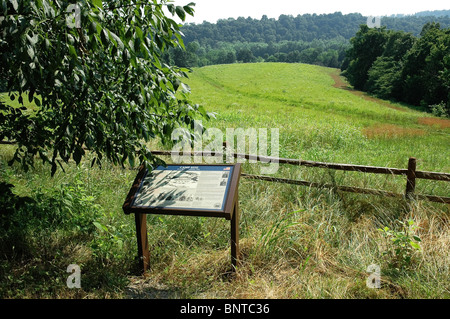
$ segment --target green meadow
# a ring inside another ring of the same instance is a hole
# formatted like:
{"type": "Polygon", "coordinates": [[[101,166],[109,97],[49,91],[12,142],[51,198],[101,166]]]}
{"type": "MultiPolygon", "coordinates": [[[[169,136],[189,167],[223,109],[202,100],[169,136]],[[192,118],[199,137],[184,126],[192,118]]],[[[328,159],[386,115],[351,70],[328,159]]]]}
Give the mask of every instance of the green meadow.
{"type": "MultiPolygon", "coordinates": [[[[344,89],[334,87],[335,82],[329,74],[337,74],[338,70],[310,65],[300,64],[259,63],[259,64],[238,64],[223,66],[213,66],[194,70],[188,83],[192,86],[192,99],[207,109],[218,113],[217,118],[207,124],[225,132],[227,128],[265,128],[269,131],[273,128],[279,128],[280,139],[279,157],[314,161],[400,168],[406,168],[409,157],[417,158],[418,170],[444,172],[448,172],[450,168],[448,146],[450,141],[448,126],[450,121],[444,121],[446,126],[420,124],[421,120],[429,115],[400,104],[381,101],[344,89]]],[[[374,187],[381,183],[386,187],[386,183],[390,185],[392,191],[404,192],[403,178],[397,188],[392,182],[395,178],[391,176],[361,176],[361,174],[334,172],[345,185],[362,186],[369,179],[374,181],[374,187]],[[345,184],[347,176],[349,181],[345,184]]],[[[422,192],[444,195],[449,193],[449,186],[419,181],[422,192]]],[[[303,174],[313,174],[317,172],[308,168],[303,174]]],[[[321,171],[319,177],[328,174],[321,171]]]]}
{"type": "Polygon", "coordinates": [[[449,165],[446,151],[449,140],[448,131],[419,124],[417,119],[428,116],[399,104],[391,104],[395,109],[356,96],[349,91],[333,88],[334,81],[329,74],[338,70],[303,64],[281,64],[262,63],[258,64],[236,64],[224,66],[212,66],[193,70],[189,83],[192,87],[192,99],[207,109],[218,113],[217,119],[210,124],[222,129],[229,127],[280,128],[280,157],[359,164],[365,165],[398,166],[404,167],[409,157],[414,156],[421,160],[420,167],[424,170],[448,171],[449,165]],[[369,139],[364,133],[364,129],[384,125],[397,126],[404,130],[404,135],[393,138],[377,138],[369,139]],[[424,134],[414,134],[418,130],[422,130],[424,134]]]}
{"type": "MultiPolygon", "coordinates": [[[[133,217],[123,215],[122,205],[137,172],[105,163],[102,168],[90,166],[90,154],[80,165],[70,164],[50,178],[50,168],[36,161],[35,168],[25,173],[18,165],[6,166],[14,151],[14,145],[0,145],[0,182],[13,184],[15,212],[3,225],[0,234],[0,298],[301,298],[448,298],[450,230],[449,205],[420,201],[408,204],[402,200],[374,196],[343,193],[330,189],[312,188],[241,179],[239,190],[241,214],[240,233],[242,258],[236,274],[230,276],[229,223],[221,219],[169,216],[147,216],[151,261],[151,268],[146,277],[140,277],[136,259],[137,252],[133,217]],[[78,264],[81,268],[81,289],[69,289],[66,285],[68,264],[78,264]],[[367,287],[366,282],[371,273],[366,270],[372,263],[381,267],[381,286],[377,289],[367,287]]],[[[186,82],[191,88],[191,99],[217,115],[203,126],[217,128],[225,134],[227,128],[279,129],[279,157],[325,162],[405,168],[410,157],[417,157],[417,170],[449,173],[450,120],[440,119],[403,104],[378,100],[335,82],[339,70],[304,64],[258,63],[208,66],[194,69],[186,82]]],[[[406,178],[281,165],[274,176],[323,183],[379,189],[400,193],[404,193],[406,178]]],[[[450,196],[450,183],[418,180],[417,193],[450,196]]],[[[260,174],[262,164],[244,163],[244,173],[260,174]]],[[[165,148],[155,140],[152,149],[165,148]]]]}

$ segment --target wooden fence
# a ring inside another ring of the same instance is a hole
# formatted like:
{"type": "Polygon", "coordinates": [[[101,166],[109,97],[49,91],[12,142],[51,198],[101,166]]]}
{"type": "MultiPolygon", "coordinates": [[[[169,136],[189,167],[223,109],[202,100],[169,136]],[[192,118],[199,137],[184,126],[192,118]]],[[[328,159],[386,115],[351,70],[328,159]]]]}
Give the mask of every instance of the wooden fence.
{"type": "Polygon", "coordinates": [[[309,167],[323,168],[335,170],[377,174],[394,175],[406,176],[406,184],[405,193],[401,194],[390,192],[383,190],[344,186],[311,182],[307,181],[278,178],[266,176],[245,174],[241,174],[242,177],[250,179],[304,186],[311,187],[335,189],[340,191],[347,192],[374,195],[397,198],[404,198],[408,200],[426,200],[439,203],[450,204],[450,197],[416,194],[416,179],[423,179],[450,182],[450,173],[445,173],[418,171],[416,168],[416,158],[410,158],[406,169],[357,165],[317,162],[273,157],[227,152],[223,153],[209,152],[192,152],[184,153],[169,151],[153,151],[152,153],[157,156],[211,156],[222,157],[225,162],[226,155],[231,156],[237,159],[243,159],[257,161],[264,163],[275,163],[309,167]]]}
{"type": "MultiPolygon", "coordinates": [[[[450,197],[416,194],[416,179],[421,179],[450,182],[450,173],[445,173],[422,171],[417,171],[416,158],[410,158],[406,169],[357,165],[317,162],[256,155],[242,154],[231,152],[219,153],[221,152],[204,152],[206,151],[182,153],[173,151],[152,151],[152,154],[158,156],[210,156],[222,157],[224,162],[227,155],[232,156],[237,159],[243,159],[257,161],[265,163],[273,163],[286,164],[290,165],[330,169],[335,170],[377,174],[381,174],[399,176],[397,175],[406,176],[406,184],[405,193],[401,194],[390,192],[383,190],[363,188],[330,184],[317,183],[313,182],[272,177],[259,175],[241,174],[242,177],[249,179],[312,187],[333,189],[346,192],[374,195],[397,198],[404,198],[408,200],[426,200],[439,203],[450,204],[450,197]]],[[[15,144],[15,142],[2,142],[0,144],[15,144]]],[[[225,142],[224,147],[227,151],[227,143],[225,142]]]]}

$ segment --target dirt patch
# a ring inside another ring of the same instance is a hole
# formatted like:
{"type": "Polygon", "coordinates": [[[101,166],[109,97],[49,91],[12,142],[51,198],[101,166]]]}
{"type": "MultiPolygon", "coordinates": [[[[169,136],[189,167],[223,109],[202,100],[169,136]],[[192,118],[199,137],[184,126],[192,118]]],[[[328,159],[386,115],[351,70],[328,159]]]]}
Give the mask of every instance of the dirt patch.
{"type": "Polygon", "coordinates": [[[404,112],[407,112],[407,110],[399,107],[394,106],[391,104],[381,99],[376,98],[368,95],[365,93],[361,91],[356,90],[350,87],[350,85],[344,81],[340,75],[335,72],[331,72],[330,75],[336,83],[332,86],[340,89],[346,90],[357,96],[369,101],[377,103],[377,104],[385,106],[389,108],[404,112]]]}
{"type": "Polygon", "coordinates": [[[443,129],[448,128],[450,128],[450,120],[446,119],[433,118],[429,117],[425,117],[423,118],[419,118],[418,121],[419,124],[430,126],[437,126],[443,129]]]}
{"type": "Polygon", "coordinates": [[[406,128],[390,124],[383,124],[381,125],[377,125],[373,126],[363,129],[363,134],[370,139],[373,138],[385,138],[389,139],[403,137],[422,136],[428,133],[421,129],[406,128]]]}
{"type": "Polygon", "coordinates": [[[151,279],[143,277],[130,277],[130,283],[127,287],[125,291],[125,295],[127,299],[176,299],[180,298],[178,291],[174,289],[160,284],[155,282],[151,279]]]}
{"type": "Polygon", "coordinates": [[[333,85],[335,88],[346,89],[351,89],[349,85],[344,81],[340,75],[335,72],[333,72],[329,74],[335,82],[335,84],[333,85]]]}

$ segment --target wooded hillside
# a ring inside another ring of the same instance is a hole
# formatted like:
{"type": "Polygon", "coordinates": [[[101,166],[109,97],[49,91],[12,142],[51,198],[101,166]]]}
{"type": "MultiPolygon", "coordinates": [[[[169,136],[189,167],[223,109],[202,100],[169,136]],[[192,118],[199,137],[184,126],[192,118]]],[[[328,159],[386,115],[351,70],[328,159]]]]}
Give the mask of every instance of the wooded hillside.
{"type": "MultiPolygon", "coordinates": [[[[216,64],[226,64],[238,62],[299,62],[334,67],[340,67],[345,57],[345,52],[350,46],[349,41],[358,31],[361,24],[367,24],[367,18],[358,13],[344,14],[338,12],[331,14],[307,14],[294,16],[290,15],[282,15],[277,19],[264,16],[260,19],[239,17],[220,20],[216,23],[204,22],[200,24],[187,24],[182,27],[186,51],[179,49],[172,49],[164,57],[182,67],[192,67],[216,64]]],[[[438,22],[443,28],[450,27],[450,16],[449,11],[435,11],[415,14],[414,16],[394,16],[382,18],[382,25],[391,30],[399,30],[419,36],[424,25],[429,22],[438,22]]]]}

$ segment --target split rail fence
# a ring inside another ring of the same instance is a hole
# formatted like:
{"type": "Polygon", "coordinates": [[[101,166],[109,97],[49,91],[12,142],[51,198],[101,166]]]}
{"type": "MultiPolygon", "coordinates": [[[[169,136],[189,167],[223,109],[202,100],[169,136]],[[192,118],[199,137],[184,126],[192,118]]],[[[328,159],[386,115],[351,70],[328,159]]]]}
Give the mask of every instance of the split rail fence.
{"type": "MultiPolygon", "coordinates": [[[[237,159],[243,159],[257,161],[264,163],[275,163],[309,167],[323,168],[335,170],[388,175],[401,176],[406,176],[406,186],[405,193],[401,194],[382,190],[319,183],[300,180],[296,180],[266,176],[246,174],[242,172],[241,176],[248,179],[258,180],[311,187],[332,189],[347,192],[389,197],[398,198],[403,198],[409,200],[426,200],[439,203],[450,204],[450,197],[416,194],[416,180],[420,179],[450,182],[450,173],[446,173],[423,171],[418,171],[416,158],[410,158],[406,169],[345,164],[329,163],[299,160],[237,153],[226,151],[225,153],[204,151],[183,153],[171,151],[152,151],[152,155],[161,156],[212,156],[223,157],[224,163],[227,156],[232,156],[237,159]]],[[[15,142],[6,142],[2,141],[0,144],[15,144],[15,142]]],[[[225,142],[224,147],[227,151],[227,143],[225,142]]]]}
{"type": "Polygon", "coordinates": [[[246,174],[242,172],[241,176],[248,179],[258,180],[311,187],[332,189],[345,192],[356,193],[414,200],[426,200],[439,203],[450,204],[450,197],[416,194],[416,180],[421,179],[450,182],[450,173],[445,173],[422,171],[418,171],[416,158],[410,158],[406,169],[345,164],[328,163],[290,159],[228,152],[223,153],[217,152],[207,152],[203,151],[197,152],[183,153],[171,151],[153,151],[152,153],[157,156],[222,156],[225,162],[226,155],[231,156],[237,159],[243,159],[257,161],[264,163],[275,163],[307,167],[324,168],[334,170],[400,176],[406,176],[406,186],[404,194],[395,193],[383,190],[328,184],[318,183],[300,180],[296,180],[266,176],[246,174]]]}

